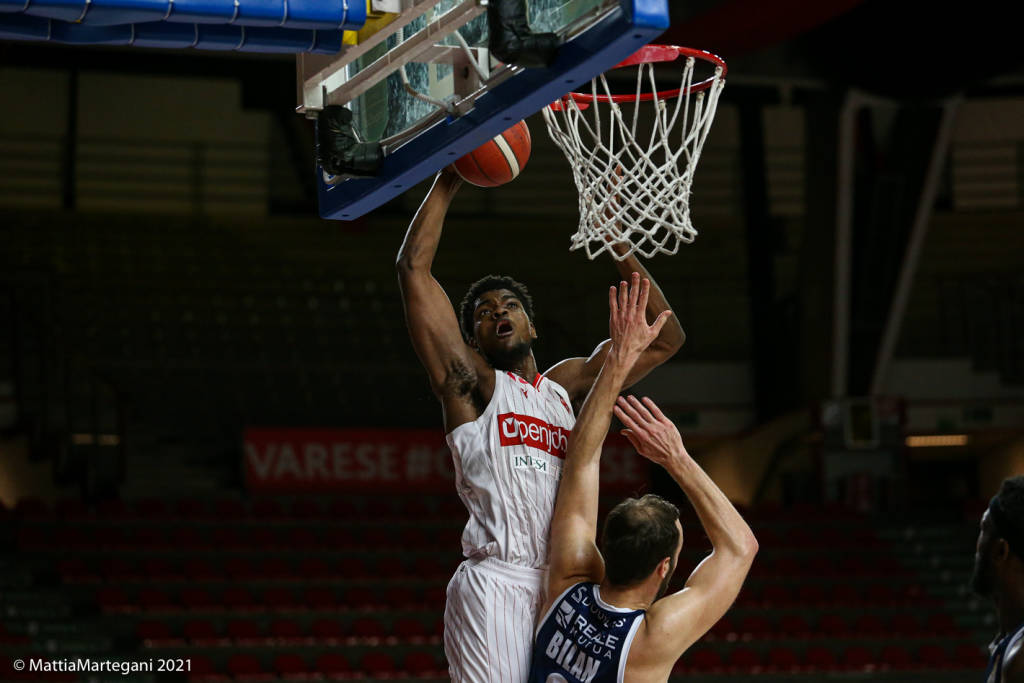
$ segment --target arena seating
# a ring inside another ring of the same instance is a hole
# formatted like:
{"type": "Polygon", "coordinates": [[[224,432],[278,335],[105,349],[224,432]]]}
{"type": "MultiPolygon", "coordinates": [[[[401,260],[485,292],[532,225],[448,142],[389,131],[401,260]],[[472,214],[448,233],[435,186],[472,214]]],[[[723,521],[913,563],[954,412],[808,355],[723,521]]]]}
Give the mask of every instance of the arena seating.
{"type": "MultiPolygon", "coordinates": [[[[445,583],[459,561],[458,540],[462,517],[446,498],[397,499],[382,507],[379,499],[354,497],[343,500],[222,498],[210,500],[147,500],[91,506],[27,500],[3,514],[2,533],[19,551],[4,567],[5,577],[22,576],[7,614],[0,618],[3,649],[12,654],[56,642],[58,649],[90,648],[122,657],[191,657],[190,681],[305,681],[314,673],[325,678],[445,680],[441,641],[445,583]],[[41,592],[47,592],[46,612],[27,605],[41,592]],[[88,628],[79,625],[83,614],[90,615],[88,628]]],[[[984,667],[982,645],[992,632],[986,611],[975,611],[959,589],[972,558],[972,523],[933,527],[854,517],[835,510],[780,510],[747,510],[763,548],[734,608],[674,667],[681,680],[769,680],[816,681],[824,671],[833,677],[868,672],[891,681],[946,681],[984,667]]],[[[683,524],[689,530],[676,586],[709,547],[689,513],[683,524]]]]}

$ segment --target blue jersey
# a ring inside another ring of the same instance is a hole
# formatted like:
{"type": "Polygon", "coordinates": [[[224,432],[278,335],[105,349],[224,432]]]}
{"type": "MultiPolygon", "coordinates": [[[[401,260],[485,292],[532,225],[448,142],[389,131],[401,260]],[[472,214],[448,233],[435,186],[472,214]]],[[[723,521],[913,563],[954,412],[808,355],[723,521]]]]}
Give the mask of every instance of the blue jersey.
{"type": "Polygon", "coordinates": [[[1003,683],[1004,679],[1003,666],[1003,659],[1006,653],[1014,642],[1024,639],[1024,623],[1015,630],[1015,631],[999,640],[990,647],[991,651],[988,666],[985,675],[985,683],[1003,683]]]}
{"type": "Polygon", "coordinates": [[[585,582],[572,586],[559,596],[538,627],[528,683],[622,683],[630,646],[646,611],[617,608],[602,601],[597,584],[585,582]]]}

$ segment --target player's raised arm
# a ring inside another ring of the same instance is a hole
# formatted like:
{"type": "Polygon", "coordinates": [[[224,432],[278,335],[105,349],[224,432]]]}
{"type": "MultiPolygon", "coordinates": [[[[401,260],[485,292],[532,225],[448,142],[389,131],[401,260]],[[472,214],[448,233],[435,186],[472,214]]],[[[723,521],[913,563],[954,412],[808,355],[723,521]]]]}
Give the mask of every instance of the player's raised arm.
{"type": "Polygon", "coordinates": [[[687,648],[715,624],[734,601],[752,564],[758,545],[752,531],[725,495],[689,455],[675,426],[650,399],[639,400],[631,396],[618,399],[614,411],[626,428],[623,433],[643,456],[664,467],[683,490],[693,506],[713,546],[713,551],[692,573],[681,591],[655,602],[650,609],[643,630],[643,653],[659,666],[671,665],[687,648]]]}
{"type": "Polygon", "coordinates": [[[456,316],[450,301],[442,288],[430,271],[439,244],[444,218],[453,197],[461,183],[461,179],[453,172],[446,169],[439,172],[428,194],[414,217],[399,251],[396,263],[407,323],[414,348],[428,373],[433,391],[442,401],[454,394],[469,391],[478,381],[478,372],[484,364],[481,358],[469,348],[463,339],[456,316]]]}
{"type": "MultiPolygon", "coordinates": [[[[576,405],[587,395],[601,368],[612,340],[606,340],[597,346],[591,356],[567,359],[548,370],[545,374],[566,388],[576,405]]],[[[639,357],[625,380],[624,387],[632,386],[652,370],[672,357],[682,346],[685,341],[685,333],[676,316],[672,316],[661,329],[658,335],[639,357]]],[[[615,261],[622,278],[629,278],[631,273],[638,273],[640,277],[650,282],[648,301],[645,308],[647,320],[652,322],[671,308],[661,289],[635,255],[631,254],[621,261],[615,261]]],[[[616,250],[625,249],[616,245],[616,250]]]]}
{"type": "Polygon", "coordinates": [[[594,542],[597,522],[600,451],[611,420],[611,412],[615,399],[634,364],[665,326],[671,312],[665,310],[650,327],[644,317],[651,283],[635,272],[630,275],[630,284],[624,281],[609,290],[610,326],[611,340],[597,379],[586,400],[569,440],[565,462],[551,526],[548,581],[546,599],[547,607],[568,587],[582,580],[601,581],[605,567],[594,542]]]}

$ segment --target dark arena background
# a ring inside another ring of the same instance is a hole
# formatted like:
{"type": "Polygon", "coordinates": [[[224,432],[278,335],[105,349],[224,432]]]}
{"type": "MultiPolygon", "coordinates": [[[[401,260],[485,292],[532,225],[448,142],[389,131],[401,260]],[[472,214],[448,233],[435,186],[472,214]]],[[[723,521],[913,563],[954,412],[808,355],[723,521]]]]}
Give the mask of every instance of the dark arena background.
{"type": "MultiPolygon", "coordinates": [[[[460,560],[459,534],[467,516],[455,493],[438,407],[407,337],[394,264],[404,230],[427,189],[423,184],[354,223],[317,219],[312,125],[296,114],[293,57],[4,42],[0,51],[0,680],[211,681],[447,679],[440,638],[446,583],[460,560]],[[41,673],[14,669],[29,659],[170,662],[174,672],[41,673]]],[[[647,262],[687,332],[685,347],[634,390],[654,397],[679,426],[690,451],[743,512],[759,539],[761,551],[734,608],[678,661],[672,681],[980,681],[996,624],[992,606],[968,590],[980,514],[1004,478],[1024,471],[1024,70],[1010,4],[977,3],[955,12],[933,4],[838,0],[813,3],[700,0],[672,3],[673,25],[661,40],[720,53],[729,63],[728,83],[694,183],[695,243],[647,262]]],[[[569,169],[535,115],[532,157],[519,179],[498,189],[462,188],[449,213],[434,272],[456,304],[470,282],[487,273],[506,273],[526,282],[535,298],[538,365],[589,353],[607,334],[606,288],[617,279],[611,262],[567,252],[579,202],[569,169]]],[[[660,491],[682,505],[686,543],[676,579],[681,582],[710,547],[680,492],[619,441],[609,441],[602,483],[609,504],[630,493],[660,491]]]]}

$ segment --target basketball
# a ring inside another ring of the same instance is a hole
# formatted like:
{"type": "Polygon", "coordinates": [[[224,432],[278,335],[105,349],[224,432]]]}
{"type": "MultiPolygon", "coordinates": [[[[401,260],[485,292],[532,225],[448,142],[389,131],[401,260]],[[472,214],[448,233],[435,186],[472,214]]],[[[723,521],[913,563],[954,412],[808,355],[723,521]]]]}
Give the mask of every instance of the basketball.
{"type": "Polygon", "coordinates": [[[525,166],[529,158],[531,150],[531,139],[529,129],[525,121],[521,121],[455,162],[454,166],[459,175],[467,182],[480,187],[495,187],[507,183],[516,178],[525,166]]]}

